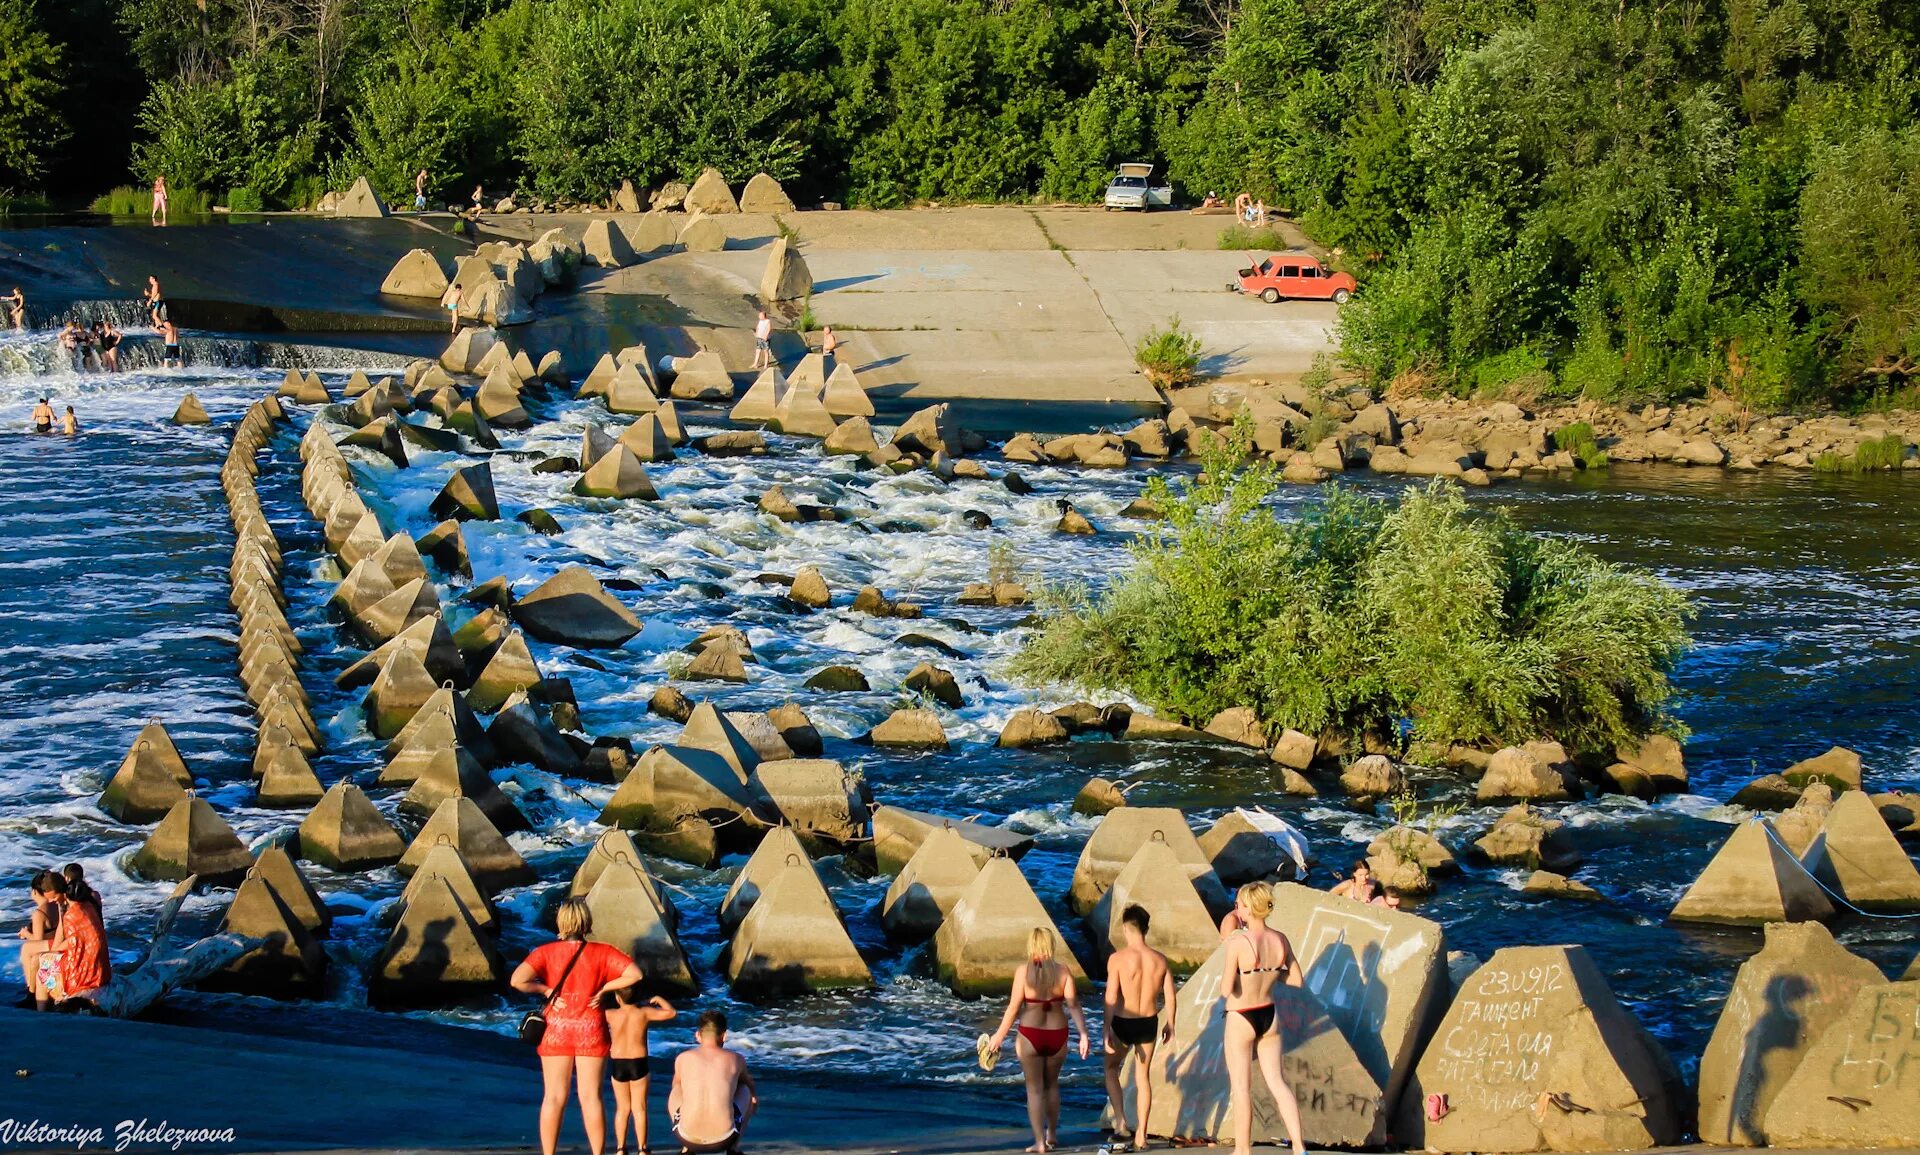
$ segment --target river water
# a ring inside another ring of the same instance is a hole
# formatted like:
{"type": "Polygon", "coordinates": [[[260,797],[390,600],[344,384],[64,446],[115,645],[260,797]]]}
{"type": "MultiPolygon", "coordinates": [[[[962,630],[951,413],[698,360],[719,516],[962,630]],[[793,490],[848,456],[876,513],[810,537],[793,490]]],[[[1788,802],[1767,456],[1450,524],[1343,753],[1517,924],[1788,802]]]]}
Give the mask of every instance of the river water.
{"type": "MultiPolygon", "coordinates": [[[[1125,562],[1124,534],[1069,539],[1049,532],[1060,495],[1113,531],[1142,474],[1020,467],[1037,492],[1019,498],[995,482],[867,475],[792,440],[765,459],[682,458],[649,470],[665,501],[608,504],[570,497],[570,476],[531,473],[532,454],[575,453],[584,419],[605,419],[598,405],[561,402],[525,435],[506,434],[493,470],[507,520],[466,529],[477,575],[504,573],[524,589],[566,564],[595,560],[644,587],[623,597],[648,624],[627,648],[590,657],[533,642],[545,672],[572,679],[587,729],[663,743],[678,731],[644,706],[698,631],[723,621],[747,630],[759,659],[751,685],[687,687],[731,710],[802,702],[838,758],[861,767],[879,799],[917,808],[995,815],[1039,836],[1022,867],[1078,947],[1088,940],[1063,903],[1074,861],[1092,826],[1067,806],[1087,776],[1146,779],[1134,802],[1184,807],[1198,823],[1235,804],[1263,803],[1302,827],[1323,867],[1344,865],[1388,820],[1344,808],[1336,796],[1303,802],[1275,796],[1260,758],[1206,746],[1079,741],[1061,750],[1014,752],[990,744],[1013,710],[1080,698],[1069,688],[1010,685],[1002,664],[1020,645],[1022,611],[956,607],[961,584],[986,577],[990,547],[1001,542],[1029,578],[1099,582],[1125,562]],[[947,717],[950,753],[882,753],[849,743],[896,704],[898,680],[926,654],[891,644],[908,627],[949,642],[967,704],[947,717]],[[906,626],[837,609],[797,616],[757,574],[786,573],[815,564],[842,595],[867,582],[927,606],[928,619],[906,626]],[[787,526],[757,514],[752,501],[776,480],[792,494],[859,512],[857,522],[787,526]],[[860,665],[875,688],[868,694],[813,695],[800,684],[830,661],[860,665]],[[565,532],[542,538],[509,518],[534,505],[552,510],[565,532]],[[968,528],[966,510],[987,512],[992,529],[968,528]]],[[[1697,1060],[1735,966],[1759,944],[1756,932],[1671,929],[1661,918],[1743,813],[1721,803],[1745,780],[1840,743],[1863,753],[1872,789],[1920,785],[1920,517],[1913,480],[1622,468],[1559,482],[1506,485],[1473,494],[1536,529],[1577,539],[1609,559],[1649,567],[1697,599],[1696,647],[1678,672],[1694,793],[1651,804],[1612,796],[1565,807],[1587,860],[1576,876],[1603,891],[1605,903],[1544,902],[1519,894],[1522,871],[1471,868],[1419,909],[1446,924],[1451,946],[1483,956],[1506,944],[1579,941],[1593,952],[1619,994],[1689,1067],[1697,1060]]],[[[146,833],[108,820],[92,801],[144,720],[163,718],[215,806],[255,845],[291,827],[300,815],[254,808],[249,773],[253,722],[235,675],[224,575],[231,539],[216,478],[230,423],[279,377],[267,368],[142,369],[110,378],[49,370],[41,333],[0,348],[0,524],[0,889],[22,918],[31,871],[77,859],[104,893],[118,953],[131,954],[168,888],[131,879],[119,865],[146,833]],[[74,441],[22,433],[34,397],[75,404],[87,433],[74,441]],[[165,419],[190,387],[215,416],[214,428],[174,429],[165,419]]],[[[717,969],[721,941],[713,912],[738,863],[710,872],[662,863],[659,872],[681,890],[682,928],[705,989],[695,1005],[727,1008],[756,1063],[889,1081],[1014,1082],[1006,1065],[990,1079],[973,1068],[971,1042],[999,1007],[954,999],[933,981],[924,951],[890,947],[877,922],[886,880],[855,879],[830,859],[822,867],[878,982],[875,990],[753,1007],[732,1003],[717,969]]],[[[299,505],[291,432],[261,474],[261,493],[287,554],[291,615],[309,649],[307,683],[329,741],[318,774],[369,782],[380,761],[360,724],[358,696],[334,691],[331,677],[353,657],[325,619],[316,528],[299,505]]],[[[512,839],[546,881],[505,896],[504,953],[512,960],[542,937],[529,923],[551,887],[563,884],[598,831],[591,821],[612,791],[519,767],[495,773],[537,827],[512,839]]],[[[401,888],[393,870],[339,877],[310,872],[336,913],[328,1004],[364,1006],[364,965],[385,938],[376,914],[401,888]]],[[[372,460],[357,464],[362,490],[392,529],[425,530],[428,503],[459,458],[420,452],[405,472],[372,460]]],[[[1889,969],[1905,965],[1917,942],[1911,921],[1835,923],[1840,939],[1889,969]]],[[[505,1032],[520,1009],[502,1000],[383,1018],[399,1038],[419,1017],[505,1032]]],[[[229,1020],[288,1015],[233,996],[185,996],[229,1020]]],[[[1469,807],[1442,830],[1457,845],[1472,840],[1498,813],[1469,807]]],[[[211,927],[226,895],[191,899],[182,929],[211,927]]],[[[1428,798],[1470,800],[1471,783],[1434,776],[1418,783],[1428,798]]],[[[1091,1101],[1098,1064],[1069,1064],[1075,1099],[1091,1101]]],[[[1286,508],[1313,500],[1311,490],[1291,490],[1286,508]]],[[[20,981],[9,951],[0,980],[20,981]]],[[[1386,491],[1391,480],[1344,482],[1386,491]]]]}

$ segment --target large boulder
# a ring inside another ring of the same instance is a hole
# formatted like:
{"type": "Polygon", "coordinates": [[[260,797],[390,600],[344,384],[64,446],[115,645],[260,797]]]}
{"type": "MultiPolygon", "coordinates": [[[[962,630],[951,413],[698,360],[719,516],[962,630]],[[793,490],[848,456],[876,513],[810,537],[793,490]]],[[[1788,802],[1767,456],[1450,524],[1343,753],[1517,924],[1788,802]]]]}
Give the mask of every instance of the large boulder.
{"type": "Polygon", "coordinates": [[[929,458],[939,452],[951,457],[960,457],[964,452],[962,433],[956,415],[948,404],[941,403],[917,411],[899,427],[890,443],[893,447],[903,452],[920,454],[929,458]]]}
{"type": "Polygon", "coordinates": [[[581,567],[570,565],[515,602],[510,612],[514,620],[531,635],[543,641],[585,648],[618,648],[640,632],[643,626],[630,610],[606,592],[598,580],[581,567]]]}
{"type": "MultiPolygon", "coordinates": [[[[1287,1082],[1298,1100],[1303,1139],[1312,1146],[1375,1147],[1384,1141],[1388,1116],[1379,1085],[1315,995],[1277,983],[1272,993],[1287,1082]]],[[[1169,1062],[1156,1055],[1148,1074],[1153,1101],[1145,1125],[1150,1135],[1228,1144],[1235,1140],[1230,1090],[1223,1065],[1226,1013],[1221,1009],[1225,947],[1216,943],[1216,948],[1179,990],[1169,1062]]],[[[1252,1144],[1283,1144],[1289,1140],[1265,1081],[1256,1075],[1252,1080],[1252,1144]]],[[[1129,1117],[1137,1117],[1134,1058],[1130,1056],[1122,1073],[1129,1117]]]]}
{"type": "Polygon", "coordinates": [[[1862,760],[1857,753],[1847,748],[1835,746],[1822,754],[1793,764],[1783,772],[1784,777],[1795,786],[1803,787],[1813,782],[1824,782],[1837,793],[1846,790],[1858,790],[1862,788],[1862,760]]]}
{"type": "Polygon", "coordinates": [[[1920,1024],[1920,981],[1863,985],[1845,1011],[1812,1041],[1804,1059],[1773,1100],[1761,1123],[1768,1142],[1775,1147],[1820,1147],[1847,1150],[1880,1147],[1911,1147],[1920,1132],[1920,1096],[1913,1093],[1913,1080],[1920,1053],[1916,1024],[1920,1024]]]}
{"type": "Polygon", "coordinates": [[[1151,841],[1142,844],[1086,917],[1096,953],[1102,961],[1126,945],[1121,918],[1128,905],[1139,905],[1151,915],[1146,943],[1164,954],[1175,974],[1189,974],[1203,964],[1219,945],[1220,937],[1215,920],[1174,851],[1163,842],[1151,841]]]}
{"type": "Polygon", "coordinates": [[[968,842],[950,827],[934,829],[892,880],[882,904],[882,924],[888,936],[907,941],[919,941],[933,936],[966,889],[978,876],[981,866],[968,842]]]}
{"type": "Polygon", "coordinates": [[[946,749],[949,743],[938,714],[930,709],[911,707],[898,708],[868,733],[867,740],[877,746],[931,749],[946,749]]]}
{"type": "Polygon", "coordinates": [[[380,288],[381,294],[438,300],[446,291],[449,281],[445,268],[435,256],[424,248],[410,251],[397,261],[384,280],[380,288]]]}
{"type": "Polygon", "coordinates": [[[1526,747],[1508,747],[1495,752],[1476,789],[1476,800],[1482,804],[1501,802],[1543,802],[1564,801],[1580,797],[1581,792],[1571,766],[1557,746],[1550,746],[1562,756],[1556,761],[1542,748],[1551,744],[1530,744],[1526,747]]]}
{"type": "Polygon", "coordinates": [[[742,210],[721,172],[713,167],[706,167],[700,174],[686,194],[683,203],[687,211],[708,214],[727,214],[738,213],[742,210]]]}
{"type": "Polygon", "coordinates": [[[879,806],[873,813],[874,850],[878,871],[883,874],[897,874],[936,830],[951,829],[965,841],[977,864],[984,865],[989,858],[999,855],[1018,861],[1034,844],[1034,837],[999,827],[986,825],[970,819],[961,819],[891,806],[879,806]]]}
{"type": "Polygon", "coordinates": [[[1677,1071],[1661,1047],[1616,1000],[1599,969],[1581,946],[1504,947],[1468,978],[1438,1027],[1398,1106],[1395,1137],[1407,1146],[1446,1152],[1622,1151],[1672,1145],[1682,1137],[1684,1110],[1677,1071]],[[1436,1120],[1424,1106],[1429,1095],[1445,1095],[1446,1113],[1436,1120]]]}
{"type": "Polygon", "coordinates": [[[686,215],[677,235],[676,243],[686,252],[720,252],[725,250],[729,239],[726,226],[714,215],[702,212],[694,212],[686,215]]]}
{"type": "Polygon", "coordinates": [[[1886,985],[1878,968],[1841,947],[1819,923],[1771,923],[1766,925],[1764,947],[1741,965],[1699,1065],[1698,1132],[1703,1143],[1765,1147],[1770,1140],[1764,1125],[1769,1109],[1815,1043],[1842,1019],[1862,989],[1886,985]]]}
{"type": "Polygon", "coordinates": [[[775,237],[769,248],[769,254],[759,285],[759,294],[762,300],[772,302],[801,300],[812,294],[813,280],[805,260],[791,245],[787,237],[775,237]]]}
{"type": "Polygon", "coordinates": [[[1567,832],[1565,823],[1534,810],[1524,802],[1507,810],[1490,830],[1473,844],[1475,849],[1493,864],[1564,872],[1578,865],[1581,857],[1567,832]]]}
{"type": "Polygon", "coordinates": [[[1821,883],[1853,906],[1865,909],[1898,911],[1920,909],[1920,875],[1871,798],[1858,789],[1845,791],[1833,802],[1820,831],[1802,858],[1807,868],[1821,883]]]}
{"type": "Polygon", "coordinates": [[[1207,906],[1216,916],[1223,915],[1231,904],[1212,867],[1211,861],[1190,829],[1184,814],[1175,808],[1127,806],[1108,812],[1100,821],[1078,859],[1069,898],[1075,912],[1084,915],[1094,909],[1098,901],[1143,845],[1153,842],[1166,845],[1207,906]]]}
{"type": "Polygon", "coordinates": [[[979,874],[955,902],[933,939],[933,951],[940,980],[962,998],[1005,995],[1010,991],[1015,970],[1028,961],[1027,942],[1031,930],[1042,927],[1052,935],[1055,960],[1065,965],[1076,979],[1085,980],[1085,972],[1015,862],[1011,858],[993,857],[983,863],[979,874]]]}
{"type": "Polygon", "coordinates": [[[1655,733],[1633,746],[1621,746],[1616,751],[1616,760],[1600,772],[1609,790],[1645,798],[1687,791],[1689,780],[1680,743],[1669,736],[1655,733]]]}
{"type": "Polygon", "coordinates": [[[739,197],[738,208],[742,213],[767,214],[795,211],[795,205],[786,193],[780,182],[765,172],[759,172],[746,183],[739,197]]]}
{"type": "Polygon", "coordinates": [[[1243,811],[1236,809],[1223,814],[1197,841],[1207,855],[1222,886],[1235,887],[1253,881],[1273,878],[1292,867],[1291,859],[1278,841],[1251,821],[1243,811]]]}
{"type": "Polygon", "coordinates": [[[1835,909],[1817,883],[1778,840],[1769,821],[1756,819],[1738,826],[1669,914],[1670,921],[1696,921],[1744,925],[1826,919],[1835,909]]]}

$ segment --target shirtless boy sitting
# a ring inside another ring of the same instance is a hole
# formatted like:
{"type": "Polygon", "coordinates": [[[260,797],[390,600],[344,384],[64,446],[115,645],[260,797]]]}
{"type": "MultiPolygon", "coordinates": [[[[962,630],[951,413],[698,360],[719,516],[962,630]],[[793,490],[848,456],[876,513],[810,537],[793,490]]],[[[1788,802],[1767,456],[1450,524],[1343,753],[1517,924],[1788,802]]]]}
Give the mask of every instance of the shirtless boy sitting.
{"type": "Polygon", "coordinates": [[[1105,997],[1105,1077],[1115,1128],[1112,1140],[1125,1143],[1130,1131],[1133,1148],[1139,1151],[1147,1146],[1147,1125],[1152,1099],[1149,1072],[1156,1045],[1170,1043],[1175,1031],[1175,987],[1166,956],[1145,943],[1150,914],[1138,905],[1128,905],[1121,916],[1124,945],[1109,958],[1105,997]],[[1136,1126],[1128,1128],[1121,1071],[1128,1054],[1135,1056],[1136,1126]]]}
{"type": "Polygon", "coordinates": [[[696,1032],[697,1045],[679,1054],[675,1060],[673,1084],[668,1099],[669,1114],[683,1155],[712,1155],[736,1151],[757,1105],[754,1083],[742,1056],[724,1046],[727,1024],[725,1015],[714,1010],[702,1013],[696,1032]]]}

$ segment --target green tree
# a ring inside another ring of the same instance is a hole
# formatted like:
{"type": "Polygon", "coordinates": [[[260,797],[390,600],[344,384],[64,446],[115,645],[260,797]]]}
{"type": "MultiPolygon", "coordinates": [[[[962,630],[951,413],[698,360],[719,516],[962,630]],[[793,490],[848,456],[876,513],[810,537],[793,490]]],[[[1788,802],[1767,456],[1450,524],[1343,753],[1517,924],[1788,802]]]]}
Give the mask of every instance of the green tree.
{"type": "Polygon", "coordinates": [[[1920,368],[1920,191],[1920,132],[1910,127],[1898,132],[1871,130],[1852,141],[1820,150],[1801,202],[1802,247],[1799,282],[1807,303],[1819,313],[1824,331],[1839,350],[1841,366],[1879,382],[1913,376],[1920,368]]]}
{"type": "Polygon", "coordinates": [[[0,187],[12,188],[35,184],[43,177],[49,153],[66,137],[68,130],[56,110],[62,87],[62,53],[45,32],[31,0],[0,0],[0,187]]]}

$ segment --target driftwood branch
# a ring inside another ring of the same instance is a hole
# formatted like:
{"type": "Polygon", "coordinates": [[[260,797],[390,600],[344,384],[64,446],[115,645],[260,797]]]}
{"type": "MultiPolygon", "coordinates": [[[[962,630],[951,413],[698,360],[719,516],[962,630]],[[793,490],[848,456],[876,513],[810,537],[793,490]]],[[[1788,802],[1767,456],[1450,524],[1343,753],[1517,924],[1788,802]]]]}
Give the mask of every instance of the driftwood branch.
{"type": "Polygon", "coordinates": [[[267,939],[224,933],[201,939],[176,952],[168,940],[182,902],[191,891],[198,877],[189,877],[178,885],[160,910],[146,956],[135,966],[116,973],[110,981],[90,997],[101,1013],[116,1018],[133,1018],[160,1000],[169,992],[207,978],[267,943],[267,939]]]}

